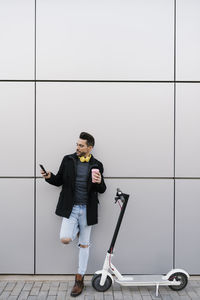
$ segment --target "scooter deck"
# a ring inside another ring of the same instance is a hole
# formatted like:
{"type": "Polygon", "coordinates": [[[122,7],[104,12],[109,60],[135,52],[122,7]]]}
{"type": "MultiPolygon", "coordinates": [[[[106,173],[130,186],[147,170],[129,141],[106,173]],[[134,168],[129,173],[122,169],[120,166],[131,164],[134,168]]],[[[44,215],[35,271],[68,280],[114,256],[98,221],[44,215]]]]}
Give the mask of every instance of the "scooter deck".
{"type": "Polygon", "coordinates": [[[147,286],[164,285],[173,285],[172,281],[169,281],[165,279],[163,279],[163,275],[138,275],[130,276],[126,275],[128,276],[123,276],[123,280],[115,279],[115,281],[121,285],[126,286],[147,286]]]}

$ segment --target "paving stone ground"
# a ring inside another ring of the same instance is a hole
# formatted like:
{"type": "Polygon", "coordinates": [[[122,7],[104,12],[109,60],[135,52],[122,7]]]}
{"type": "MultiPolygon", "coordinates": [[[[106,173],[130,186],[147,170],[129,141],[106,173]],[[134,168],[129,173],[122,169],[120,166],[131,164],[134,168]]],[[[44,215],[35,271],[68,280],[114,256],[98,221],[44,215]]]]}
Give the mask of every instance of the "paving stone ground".
{"type": "Polygon", "coordinates": [[[103,293],[98,292],[93,289],[91,285],[91,277],[87,276],[85,280],[85,287],[83,293],[79,296],[75,298],[70,297],[70,294],[74,281],[71,276],[66,276],[66,280],[43,280],[45,279],[37,280],[27,280],[25,276],[23,280],[6,278],[6,275],[2,280],[0,276],[0,300],[8,299],[9,300],[58,300],[68,300],[72,299],[83,300],[189,300],[191,299],[200,300],[200,277],[197,279],[190,279],[185,289],[178,292],[173,291],[168,287],[160,287],[158,297],[156,297],[155,291],[155,287],[123,287],[116,283],[107,291],[103,293]]]}

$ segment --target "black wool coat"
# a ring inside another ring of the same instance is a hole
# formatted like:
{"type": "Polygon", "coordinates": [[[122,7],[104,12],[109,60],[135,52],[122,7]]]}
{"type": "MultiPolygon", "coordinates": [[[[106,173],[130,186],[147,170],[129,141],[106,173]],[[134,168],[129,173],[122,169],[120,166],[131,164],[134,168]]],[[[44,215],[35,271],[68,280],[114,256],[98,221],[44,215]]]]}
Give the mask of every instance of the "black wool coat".
{"type": "MultiPolygon", "coordinates": [[[[57,174],[55,175],[51,172],[51,179],[45,179],[47,183],[57,186],[61,186],[62,184],[62,189],[60,193],[55,213],[60,216],[64,217],[69,218],[75,201],[74,197],[75,195],[76,166],[76,161],[78,158],[76,153],[64,156],[57,174]]],[[[93,225],[98,223],[98,204],[99,202],[98,197],[98,193],[105,193],[106,187],[103,176],[103,166],[101,162],[96,159],[92,156],[89,162],[88,179],[87,187],[88,189],[88,193],[87,216],[87,225],[93,225]],[[92,183],[91,172],[91,168],[97,168],[101,172],[102,180],[100,184],[92,183]]]]}

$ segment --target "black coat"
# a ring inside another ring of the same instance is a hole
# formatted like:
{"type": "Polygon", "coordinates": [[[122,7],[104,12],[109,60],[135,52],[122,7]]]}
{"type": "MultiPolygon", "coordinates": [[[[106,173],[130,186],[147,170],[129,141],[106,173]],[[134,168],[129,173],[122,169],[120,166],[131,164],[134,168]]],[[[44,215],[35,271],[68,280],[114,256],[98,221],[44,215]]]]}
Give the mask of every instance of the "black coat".
{"type": "MultiPolygon", "coordinates": [[[[74,154],[64,156],[58,172],[55,176],[52,172],[50,179],[45,179],[48,183],[57,186],[62,186],[55,213],[60,216],[64,217],[69,218],[74,204],[75,199],[74,198],[76,174],[76,161],[78,158],[75,152],[74,154]]],[[[103,176],[103,166],[101,162],[97,160],[92,156],[89,162],[88,181],[88,193],[87,216],[87,224],[92,225],[98,223],[98,204],[99,202],[98,197],[98,193],[105,193],[106,187],[103,176]],[[91,172],[91,168],[99,168],[102,178],[101,184],[92,183],[91,172]]]]}

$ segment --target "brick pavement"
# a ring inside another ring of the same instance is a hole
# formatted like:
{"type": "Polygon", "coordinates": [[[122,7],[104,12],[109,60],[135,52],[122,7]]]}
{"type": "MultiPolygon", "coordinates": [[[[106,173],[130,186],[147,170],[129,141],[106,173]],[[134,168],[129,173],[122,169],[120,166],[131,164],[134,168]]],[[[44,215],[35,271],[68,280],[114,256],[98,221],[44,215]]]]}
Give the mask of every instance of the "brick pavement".
{"type": "MultiPolygon", "coordinates": [[[[15,276],[12,280],[12,276],[4,277],[0,276],[0,300],[6,299],[11,300],[60,300],[76,299],[74,298],[70,297],[71,289],[74,283],[73,277],[69,276],[65,276],[65,279],[58,279],[50,280],[49,278],[46,280],[42,277],[36,280],[32,279],[26,279],[25,275],[21,280],[15,276]]],[[[191,278],[186,288],[179,292],[172,291],[169,287],[159,287],[159,296],[155,297],[155,287],[122,287],[116,283],[107,291],[103,293],[98,292],[93,289],[91,285],[91,276],[85,276],[85,285],[84,292],[76,298],[79,300],[157,300],[189,300],[191,299],[200,300],[200,278],[191,278]]]]}

